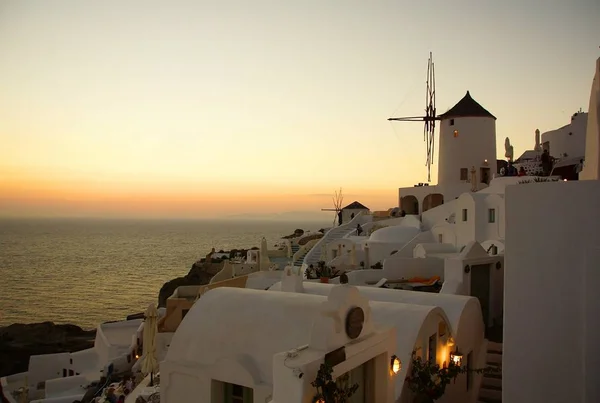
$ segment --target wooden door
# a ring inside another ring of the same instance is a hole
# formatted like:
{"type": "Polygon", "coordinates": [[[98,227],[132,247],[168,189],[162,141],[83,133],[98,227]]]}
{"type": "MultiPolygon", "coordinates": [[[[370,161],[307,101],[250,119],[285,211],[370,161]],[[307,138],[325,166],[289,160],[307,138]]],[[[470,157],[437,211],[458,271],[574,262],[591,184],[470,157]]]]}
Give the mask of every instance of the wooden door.
{"type": "Polygon", "coordinates": [[[470,295],[478,298],[481,306],[483,319],[486,329],[490,326],[489,320],[490,302],[490,267],[489,263],[484,265],[473,265],[470,270],[471,276],[470,288],[472,289],[470,295]]]}

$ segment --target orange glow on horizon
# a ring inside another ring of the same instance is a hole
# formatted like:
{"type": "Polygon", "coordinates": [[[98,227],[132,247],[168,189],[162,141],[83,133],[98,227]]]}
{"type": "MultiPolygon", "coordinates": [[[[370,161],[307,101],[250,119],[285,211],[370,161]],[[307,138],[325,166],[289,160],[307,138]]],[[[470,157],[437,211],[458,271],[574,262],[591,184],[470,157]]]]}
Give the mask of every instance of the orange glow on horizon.
{"type": "MultiPolygon", "coordinates": [[[[313,189],[270,186],[263,184],[234,183],[211,184],[161,181],[156,183],[127,181],[104,181],[44,179],[20,173],[15,175],[2,175],[0,181],[0,216],[43,215],[86,215],[113,216],[208,217],[215,217],[234,214],[267,214],[297,211],[320,213],[322,208],[332,208],[332,192],[328,194],[328,189],[319,189],[322,193],[315,193],[313,189]]],[[[375,210],[391,208],[396,204],[396,190],[362,189],[345,195],[344,204],[357,200],[375,210]]]]}

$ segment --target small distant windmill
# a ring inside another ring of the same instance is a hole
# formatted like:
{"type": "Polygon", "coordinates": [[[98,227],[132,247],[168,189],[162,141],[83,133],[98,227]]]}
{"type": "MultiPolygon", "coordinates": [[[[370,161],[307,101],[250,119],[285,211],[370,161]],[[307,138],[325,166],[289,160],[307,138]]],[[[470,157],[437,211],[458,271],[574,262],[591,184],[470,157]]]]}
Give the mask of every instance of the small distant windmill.
{"type": "Polygon", "coordinates": [[[340,187],[339,191],[335,191],[334,195],[332,198],[333,204],[333,208],[327,209],[321,209],[321,211],[334,211],[335,213],[333,220],[333,225],[335,228],[335,223],[338,216],[342,209],[343,198],[342,189],[340,187]]]}

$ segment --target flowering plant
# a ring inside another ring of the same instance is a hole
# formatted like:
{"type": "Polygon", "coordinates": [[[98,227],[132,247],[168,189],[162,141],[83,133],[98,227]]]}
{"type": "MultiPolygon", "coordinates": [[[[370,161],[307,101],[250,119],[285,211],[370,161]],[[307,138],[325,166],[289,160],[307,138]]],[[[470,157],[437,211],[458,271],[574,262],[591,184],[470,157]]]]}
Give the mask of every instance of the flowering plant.
{"type": "Polygon", "coordinates": [[[469,372],[480,373],[491,373],[499,371],[499,368],[488,367],[481,369],[471,369],[458,365],[451,360],[449,365],[441,367],[437,364],[428,360],[424,360],[413,352],[411,370],[405,380],[410,390],[417,396],[422,397],[422,401],[428,401],[433,402],[439,399],[444,395],[447,385],[460,374],[469,372]]]}
{"type": "Polygon", "coordinates": [[[351,396],[356,392],[359,387],[358,384],[349,385],[349,375],[345,374],[339,377],[334,382],[332,374],[334,369],[329,365],[325,363],[322,363],[314,381],[310,384],[317,389],[317,395],[313,398],[313,403],[321,402],[328,403],[346,403],[351,396]]]}

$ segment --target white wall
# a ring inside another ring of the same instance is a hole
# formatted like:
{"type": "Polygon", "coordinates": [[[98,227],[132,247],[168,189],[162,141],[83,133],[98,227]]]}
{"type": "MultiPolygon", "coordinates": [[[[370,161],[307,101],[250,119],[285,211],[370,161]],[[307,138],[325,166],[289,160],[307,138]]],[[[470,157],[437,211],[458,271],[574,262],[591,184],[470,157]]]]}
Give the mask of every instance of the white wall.
{"type": "Polygon", "coordinates": [[[480,167],[490,168],[490,181],[496,170],[496,134],[495,119],[486,117],[458,117],[445,119],[440,122],[438,176],[438,183],[442,185],[448,183],[465,183],[460,178],[460,168],[466,168],[470,171],[473,165],[477,172],[477,181],[480,182],[480,167]],[[458,130],[458,136],[454,137],[454,130],[458,130]],[[451,120],[455,121],[454,126],[450,125],[451,120]],[[487,158],[488,166],[483,164],[487,158]]]}
{"type": "Polygon", "coordinates": [[[442,205],[423,213],[422,216],[422,223],[424,229],[430,229],[434,226],[438,224],[445,223],[448,218],[456,211],[457,199],[453,199],[446,202],[442,205]]]}
{"type": "Polygon", "coordinates": [[[574,181],[570,182],[540,183],[508,187],[506,191],[507,226],[504,313],[503,400],[512,403],[577,403],[600,401],[600,385],[597,380],[597,365],[592,368],[586,366],[600,357],[598,338],[600,327],[600,306],[595,298],[600,285],[597,260],[590,262],[588,258],[598,257],[600,210],[600,181],[574,181]]]}
{"type": "MultiPolygon", "coordinates": [[[[402,208],[402,197],[409,196],[414,196],[417,200],[419,204],[419,213],[426,214],[433,209],[430,209],[424,212],[423,209],[424,201],[427,196],[431,194],[442,194],[444,199],[444,203],[442,206],[456,199],[461,194],[465,192],[469,192],[471,188],[470,182],[459,182],[455,183],[450,183],[440,184],[433,186],[423,186],[399,188],[399,204],[402,208]]],[[[488,186],[480,183],[479,183],[479,190],[488,186]]]]}
{"type": "MultiPolygon", "coordinates": [[[[504,200],[503,195],[476,192],[478,193],[465,193],[459,197],[456,205],[455,214],[455,220],[456,244],[459,248],[467,244],[472,241],[483,242],[488,240],[503,239],[505,235],[505,223],[504,200]],[[489,222],[490,209],[494,209],[495,218],[495,222],[491,223],[489,222]],[[467,209],[467,221],[463,221],[463,210],[467,209]]],[[[522,186],[527,186],[527,184],[523,184],[522,186]]]]}
{"type": "Polygon", "coordinates": [[[583,170],[580,175],[580,179],[592,180],[591,179],[597,180],[600,179],[600,58],[596,60],[595,73],[592,83],[588,113],[589,113],[586,134],[585,161],[583,170]]]}
{"type": "Polygon", "coordinates": [[[477,206],[477,201],[472,193],[465,193],[458,198],[455,210],[455,225],[457,237],[457,247],[461,247],[472,241],[477,239],[477,221],[480,225],[483,218],[481,206],[477,206]],[[466,220],[463,220],[463,210],[467,210],[466,220]]]}
{"type": "Polygon", "coordinates": [[[444,270],[444,260],[433,258],[415,259],[411,258],[395,259],[394,265],[386,263],[383,269],[379,270],[374,269],[356,270],[347,273],[350,285],[366,285],[366,282],[376,282],[383,278],[390,280],[395,280],[404,278],[407,279],[413,277],[425,277],[440,276],[443,280],[444,270]]]}
{"type": "MultiPolygon", "coordinates": [[[[465,274],[465,267],[470,265],[470,270],[476,270],[480,268],[472,268],[476,265],[490,265],[490,291],[488,325],[493,326],[495,320],[501,320],[503,310],[504,278],[504,256],[500,255],[496,255],[485,259],[469,259],[449,258],[445,260],[444,274],[451,284],[463,284],[459,289],[454,292],[463,295],[471,295],[471,271],[465,274]]],[[[441,293],[448,293],[450,289],[442,287],[441,293]]]]}
{"type": "Polygon", "coordinates": [[[450,243],[445,243],[434,242],[430,243],[423,243],[416,245],[413,251],[413,258],[417,259],[421,259],[441,254],[453,254],[457,252],[457,249],[455,245],[450,243]]]}
{"type": "Polygon", "coordinates": [[[48,380],[46,381],[45,388],[46,397],[53,397],[70,396],[79,394],[83,397],[90,383],[89,379],[83,375],[73,376],[65,378],[60,378],[48,380]]]}
{"type": "Polygon", "coordinates": [[[399,249],[398,252],[388,257],[384,261],[384,268],[387,261],[387,264],[396,265],[395,260],[397,259],[401,261],[404,258],[413,256],[413,250],[418,244],[423,243],[433,242],[434,241],[432,233],[429,231],[425,231],[416,235],[414,238],[399,249]]]}
{"type": "Polygon", "coordinates": [[[455,225],[445,222],[434,226],[431,230],[434,242],[438,242],[439,244],[441,238],[441,243],[450,244],[457,246],[457,242],[456,229],[455,225]]]}
{"type": "MultiPolygon", "coordinates": [[[[342,212],[342,223],[345,224],[350,222],[353,218],[352,219],[352,214],[354,214],[354,218],[360,214],[368,214],[370,210],[360,209],[343,209],[342,212]]],[[[336,223],[338,222],[336,216],[336,223]]]]}
{"type": "Polygon", "coordinates": [[[504,195],[496,194],[490,194],[485,200],[485,204],[484,219],[483,223],[485,226],[482,236],[478,241],[481,242],[484,240],[505,239],[505,210],[504,195]],[[494,209],[495,213],[495,223],[489,223],[489,216],[488,209],[494,209]]]}
{"type": "Polygon", "coordinates": [[[550,154],[556,158],[561,158],[566,153],[570,157],[579,157],[585,155],[586,132],[588,113],[579,113],[571,118],[571,123],[564,126],[558,129],[546,132],[541,135],[542,143],[546,142],[550,142],[550,154]]]}
{"type": "Polygon", "coordinates": [[[70,353],[60,353],[55,354],[35,355],[30,357],[29,361],[28,378],[28,384],[30,385],[30,389],[36,389],[39,382],[45,381],[48,379],[58,378],[63,376],[63,369],[70,369],[70,353]]]}

